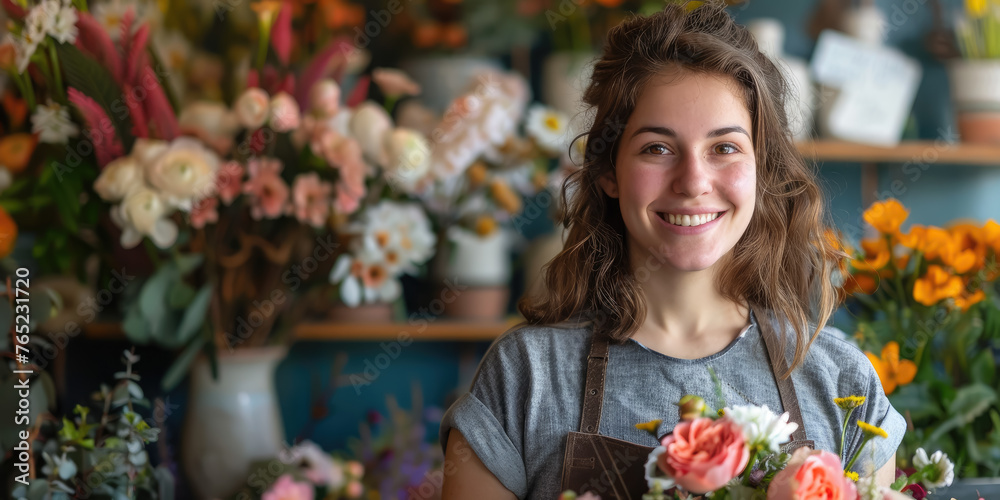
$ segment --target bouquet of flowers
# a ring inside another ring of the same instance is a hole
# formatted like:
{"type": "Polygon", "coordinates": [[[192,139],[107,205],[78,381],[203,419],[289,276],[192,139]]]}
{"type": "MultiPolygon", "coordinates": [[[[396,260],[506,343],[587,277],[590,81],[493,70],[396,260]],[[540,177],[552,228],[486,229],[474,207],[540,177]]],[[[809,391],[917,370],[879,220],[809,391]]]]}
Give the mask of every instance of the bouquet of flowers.
{"type": "MultiPolygon", "coordinates": [[[[788,412],[778,416],[765,406],[731,406],[712,412],[701,397],[687,394],[678,403],[681,420],[672,432],[663,437],[646,461],[646,478],[650,490],[643,500],[711,498],[718,499],[776,499],[799,500],[821,498],[878,500],[910,497],[899,491],[913,491],[920,499],[927,492],[923,489],[949,485],[954,478],[953,465],[943,453],[937,452],[930,459],[921,448],[914,460],[919,468],[909,475],[901,474],[889,489],[876,487],[872,473],[863,477],[849,470],[870,440],[888,437],[885,430],[862,421],[857,422],[864,436],[861,446],[845,467],[838,454],[823,450],[797,449],[791,454],[783,452],[780,444],[789,441],[798,424],[788,421],[788,412]]],[[[836,406],[845,412],[842,433],[846,432],[851,413],[865,402],[861,395],[834,399],[836,406]]],[[[660,420],[635,425],[640,429],[655,433],[660,420]]],[[[560,500],[577,498],[573,492],[565,492],[560,500]]]]}
{"type": "Polygon", "coordinates": [[[365,474],[364,466],[357,461],[328,454],[312,441],[306,440],[282,451],[273,459],[256,463],[251,467],[246,486],[230,497],[234,499],[289,500],[346,500],[363,498],[365,491],[362,479],[365,474]]]}
{"type": "Polygon", "coordinates": [[[940,449],[955,457],[960,470],[966,476],[991,476],[1000,472],[1000,416],[998,405],[995,348],[1000,337],[1000,312],[995,285],[1000,274],[1000,225],[993,221],[980,225],[957,223],[948,228],[914,225],[905,233],[900,230],[909,212],[894,198],[875,204],[864,213],[864,219],[878,232],[876,237],[861,240],[859,250],[847,249],[852,258],[844,264],[843,294],[847,297],[846,306],[856,320],[855,339],[870,359],[892,404],[912,423],[901,447],[911,453],[918,447],[940,449]]]}

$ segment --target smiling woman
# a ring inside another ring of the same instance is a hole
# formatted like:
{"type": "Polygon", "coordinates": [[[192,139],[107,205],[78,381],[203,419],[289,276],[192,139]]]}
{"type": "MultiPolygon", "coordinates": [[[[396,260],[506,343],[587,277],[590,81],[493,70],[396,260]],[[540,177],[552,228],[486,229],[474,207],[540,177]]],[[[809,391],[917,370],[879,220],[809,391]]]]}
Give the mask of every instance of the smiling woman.
{"type": "Polygon", "coordinates": [[[870,361],[838,330],[824,326],[837,303],[830,276],[842,254],[824,238],[827,216],[816,179],[795,148],[784,111],[788,86],[745,29],[734,22],[721,4],[710,2],[691,11],[675,5],[648,17],[634,17],[612,30],[583,100],[595,110],[582,168],[570,176],[563,190],[564,224],[569,230],[563,250],[545,267],[546,292],[523,298],[518,307],[527,320],[498,339],[485,355],[470,391],[448,409],[440,433],[454,473],[446,474],[443,499],[486,498],[555,499],[561,490],[594,491],[604,499],[639,498],[645,491],[645,458],[679,419],[669,403],[686,394],[710,396],[716,393],[709,367],[718,375],[726,403],[764,405],[787,413],[798,426],[786,448],[812,447],[852,456],[863,447],[863,434],[856,425],[849,426],[840,451],[841,426],[831,399],[844,393],[866,396],[866,404],[850,417],[887,430],[890,438],[878,440],[853,467],[862,476],[878,470],[878,482],[887,485],[892,479],[895,452],[906,422],[889,404],[870,361]],[[652,434],[636,428],[636,424],[662,419],[652,434]],[[475,453],[458,459],[458,450],[469,448],[475,453]]]}

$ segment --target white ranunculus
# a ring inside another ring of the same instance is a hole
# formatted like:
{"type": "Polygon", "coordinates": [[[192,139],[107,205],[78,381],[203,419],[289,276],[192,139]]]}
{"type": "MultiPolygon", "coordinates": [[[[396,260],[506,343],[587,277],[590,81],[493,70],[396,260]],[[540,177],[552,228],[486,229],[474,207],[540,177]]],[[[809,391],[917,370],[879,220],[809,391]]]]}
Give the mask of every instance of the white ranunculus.
{"type": "Polygon", "coordinates": [[[936,451],[929,458],[924,448],[918,448],[913,458],[913,464],[918,471],[932,465],[934,469],[923,480],[924,485],[930,489],[945,487],[951,485],[954,479],[954,465],[942,451],[936,451]]]}
{"type": "Polygon", "coordinates": [[[430,168],[430,147],[426,139],[418,133],[412,130],[401,128],[397,128],[385,135],[385,148],[387,164],[385,174],[391,185],[397,185],[407,192],[411,192],[419,181],[427,176],[430,168]]]}
{"type": "Polygon", "coordinates": [[[194,138],[181,137],[174,140],[167,149],[152,163],[146,166],[146,177],[150,184],[160,191],[167,203],[189,212],[194,202],[214,193],[216,174],[219,168],[219,157],[194,138]]]}
{"type": "Polygon", "coordinates": [[[386,135],[392,128],[392,122],[387,112],[379,105],[370,101],[366,101],[358,106],[351,118],[349,125],[350,133],[359,143],[366,159],[380,165],[386,165],[386,157],[384,147],[384,139],[386,135]]]}
{"type": "Polygon", "coordinates": [[[112,218],[123,230],[121,241],[122,246],[126,248],[132,248],[140,242],[143,236],[147,236],[160,248],[169,248],[176,240],[178,230],[176,224],[167,217],[173,210],[158,193],[146,187],[142,187],[131,192],[125,198],[112,212],[112,218]]]}
{"type": "Polygon", "coordinates": [[[115,159],[106,165],[94,183],[94,189],[103,200],[111,202],[117,202],[121,200],[134,190],[144,187],[143,170],[138,161],[132,155],[115,159]]]}
{"type": "Polygon", "coordinates": [[[529,109],[525,126],[527,134],[536,141],[539,146],[551,154],[556,155],[566,152],[572,138],[569,129],[569,118],[557,110],[540,105],[536,105],[529,109]]]}
{"type": "Polygon", "coordinates": [[[169,143],[163,140],[143,138],[137,138],[132,149],[131,155],[144,168],[146,168],[162,155],[169,147],[169,143]]]}
{"type": "Polygon", "coordinates": [[[725,408],[725,416],[740,426],[743,430],[748,446],[756,447],[776,453],[780,451],[780,444],[789,441],[793,432],[798,428],[798,423],[788,422],[789,415],[786,411],[779,417],[766,406],[741,405],[725,408]]]}
{"type": "Polygon", "coordinates": [[[264,90],[255,87],[253,88],[248,88],[235,102],[233,110],[241,125],[246,128],[251,129],[256,129],[262,126],[268,119],[270,112],[270,98],[264,90]]]}
{"type": "Polygon", "coordinates": [[[645,477],[649,489],[652,490],[656,484],[660,485],[663,491],[667,491],[674,486],[674,481],[672,478],[663,476],[656,476],[657,464],[658,459],[667,449],[663,446],[657,446],[650,454],[645,464],[645,477]]]}

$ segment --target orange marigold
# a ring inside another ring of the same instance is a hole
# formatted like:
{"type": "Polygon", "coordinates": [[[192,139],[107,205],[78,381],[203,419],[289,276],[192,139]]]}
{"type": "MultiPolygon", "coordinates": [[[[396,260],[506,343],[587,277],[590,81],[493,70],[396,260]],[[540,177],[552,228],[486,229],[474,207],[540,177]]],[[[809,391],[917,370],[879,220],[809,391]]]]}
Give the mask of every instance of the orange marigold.
{"type": "Polygon", "coordinates": [[[983,290],[980,289],[971,294],[964,294],[955,298],[955,303],[956,307],[960,308],[962,312],[966,312],[971,306],[985,299],[986,296],[983,290]]]}
{"type": "Polygon", "coordinates": [[[875,369],[881,382],[886,395],[892,394],[897,387],[911,383],[917,372],[917,365],[912,360],[899,359],[899,346],[897,342],[891,340],[883,347],[880,357],[870,352],[865,353],[875,369]]]}
{"type": "Polygon", "coordinates": [[[928,306],[932,306],[944,299],[957,297],[962,292],[963,284],[961,278],[951,274],[942,267],[937,265],[930,265],[925,275],[915,281],[913,293],[914,299],[921,304],[928,306]]]}

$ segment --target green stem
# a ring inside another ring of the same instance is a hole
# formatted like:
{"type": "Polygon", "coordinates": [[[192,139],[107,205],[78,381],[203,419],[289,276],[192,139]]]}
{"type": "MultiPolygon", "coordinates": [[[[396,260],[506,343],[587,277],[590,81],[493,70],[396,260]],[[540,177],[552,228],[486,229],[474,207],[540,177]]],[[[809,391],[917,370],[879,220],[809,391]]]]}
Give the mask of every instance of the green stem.
{"type": "Polygon", "coordinates": [[[398,101],[400,96],[396,95],[388,96],[387,95],[384,105],[386,112],[391,115],[395,106],[398,101]]]}
{"type": "Polygon", "coordinates": [[[23,75],[15,72],[10,72],[11,76],[18,88],[22,97],[28,102],[29,108],[33,110],[35,106],[34,101],[33,93],[29,93],[31,89],[30,86],[30,80],[26,85],[25,80],[26,74],[23,75]]]}
{"type": "Polygon", "coordinates": [[[52,40],[47,40],[46,45],[52,68],[52,73],[54,80],[54,86],[57,99],[61,104],[66,104],[67,102],[62,80],[58,57],[55,48],[55,42],[52,40]]]}
{"type": "Polygon", "coordinates": [[[751,473],[755,465],[757,460],[760,453],[759,450],[754,450],[754,451],[744,471],[742,480],[745,484],[748,480],[749,481],[751,473]]]}
{"type": "Polygon", "coordinates": [[[262,76],[263,67],[266,57],[270,34],[270,27],[261,26],[261,34],[257,57],[256,65],[258,72],[258,81],[262,81],[263,75],[262,76]]]}
{"type": "Polygon", "coordinates": [[[845,445],[846,433],[847,428],[850,417],[854,410],[854,408],[849,408],[846,412],[842,427],[842,434],[840,446],[838,454],[843,457],[845,449],[845,445]]]}
{"type": "Polygon", "coordinates": [[[152,263],[155,268],[161,268],[161,259],[159,255],[159,250],[153,243],[149,238],[143,237],[144,246],[150,259],[152,263]]]}
{"type": "Polygon", "coordinates": [[[871,436],[866,436],[863,440],[860,446],[857,451],[845,467],[845,471],[850,470],[852,466],[860,455],[866,445],[872,438],[871,436]]]}

